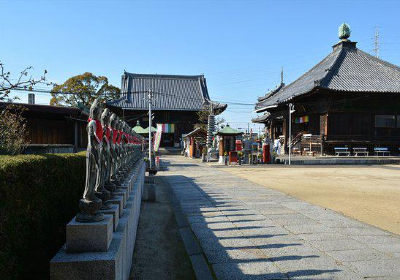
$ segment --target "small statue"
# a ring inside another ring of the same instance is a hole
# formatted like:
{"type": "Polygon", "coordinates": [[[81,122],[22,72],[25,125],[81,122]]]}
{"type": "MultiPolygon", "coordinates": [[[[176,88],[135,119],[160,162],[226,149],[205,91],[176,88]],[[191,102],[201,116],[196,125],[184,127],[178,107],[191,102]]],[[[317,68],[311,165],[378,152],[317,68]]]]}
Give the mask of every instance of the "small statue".
{"type": "Polygon", "coordinates": [[[128,138],[127,129],[128,125],[124,122],[123,121],[122,132],[122,140],[123,158],[123,164],[122,162],[123,167],[123,171],[127,171],[128,169],[127,163],[128,159],[128,138]]]}
{"type": "Polygon", "coordinates": [[[100,120],[101,114],[101,109],[98,98],[93,103],[90,109],[90,113],[89,122],[87,126],[88,142],[86,160],[86,180],[84,193],[82,199],[80,199],[79,206],[82,212],[76,216],[76,221],[81,222],[94,222],[104,220],[104,215],[98,211],[102,205],[102,201],[95,194],[96,183],[100,166],[100,156],[102,144],[103,131],[100,120]]]}
{"type": "Polygon", "coordinates": [[[116,129],[117,131],[116,150],[117,157],[116,162],[116,172],[115,179],[116,177],[115,183],[117,186],[121,184],[124,178],[123,177],[122,169],[121,169],[123,157],[124,156],[123,153],[121,139],[122,141],[122,121],[119,119],[117,119],[116,129]]]}
{"type": "Polygon", "coordinates": [[[112,129],[111,155],[112,155],[111,173],[110,175],[111,181],[114,185],[118,184],[117,172],[118,170],[118,148],[117,144],[118,136],[119,136],[117,128],[118,128],[118,118],[114,112],[111,116],[110,120],[112,129]]]}
{"type": "MultiPolygon", "coordinates": [[[[113,112],[113,114],[108,114],[109,116],[108,121],[106,124],[105,141],[106,141],[107,145],[103,145],[106,161],[106,166],[104,174],[104,185],[107,190],[113,193],[116,189],[116,185],[110,181],[113,173],[114,167],[115,147],[115,142],[116,140],[114,136],[114,130],[116,118],[116,116],[113,112]]],[[[104,109],[107,110],[109,109],[104,109]]]]}
{"type": "Polygon", "coordinates": [[[109,110],[105,109],[101,116],[101,123],[103,131],[102,143],[100,153],[100,168],[98,171],[96,186],[96,196],[103,200],[102,209],[110,209],[111,205],[106,202],[111,196],[109,191],[105,187],[105,178],[108,164],[109,148],[108,138],[109,136],[108,129],[107,131],[110,116],[109,115],[109,110]]]}

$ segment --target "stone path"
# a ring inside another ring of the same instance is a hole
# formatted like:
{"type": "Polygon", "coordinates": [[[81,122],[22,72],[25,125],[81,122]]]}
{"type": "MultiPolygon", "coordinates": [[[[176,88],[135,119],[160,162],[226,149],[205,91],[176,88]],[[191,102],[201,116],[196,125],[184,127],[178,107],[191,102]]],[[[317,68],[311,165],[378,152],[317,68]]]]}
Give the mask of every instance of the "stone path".
{"type": "Polygon", "coordinates": [[[161,174],[174,190],[180,202],[182,208],[215,274],[218,279],[383,279],[400,279],[400,236],[379,229],[357,221],[330,210],[299,200],[274,190],[266,188],[217,169],[180,156],[166,156],[162,158],[168,171],[161,174]]]}

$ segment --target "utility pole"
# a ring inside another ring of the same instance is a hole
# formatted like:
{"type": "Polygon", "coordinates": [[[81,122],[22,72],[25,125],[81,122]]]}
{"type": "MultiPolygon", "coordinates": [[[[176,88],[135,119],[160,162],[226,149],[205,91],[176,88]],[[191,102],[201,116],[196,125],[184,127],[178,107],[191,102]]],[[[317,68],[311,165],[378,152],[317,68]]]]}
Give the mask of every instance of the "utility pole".
{"type": "Polygon", "coordinates": [[[289,145],[289,165],[291,165],[291,139],[292,141],[291,132],[291,128],[292,118],[291,116],[294,111],[295,113],[294,106],[292,103],[289,103],[289,133],[288,137],[289,145]]]}
{"type": "Polygon", "coordinates": [[[152,130],[151,132],[152,124],[152,99],[153,95],[151,89],[149,89],[148,92],[148,96],[149,114],[149,168],[151,171],[152,167],[152,134],[151,136],[152,130]]]}
{"type": "Polygon", "coordinates": [[[379,28],[377,27],[375,27],[374,42],[374,51],[375,57],[379,58],[379,28]]]}

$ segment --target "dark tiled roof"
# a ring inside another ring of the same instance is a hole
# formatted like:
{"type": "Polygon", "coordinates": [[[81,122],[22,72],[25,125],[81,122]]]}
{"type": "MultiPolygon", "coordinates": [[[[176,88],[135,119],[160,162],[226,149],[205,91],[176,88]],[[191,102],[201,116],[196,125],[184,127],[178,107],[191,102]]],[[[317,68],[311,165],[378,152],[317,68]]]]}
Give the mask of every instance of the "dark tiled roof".
{"type": "Polygon", "coordinates": [[[121,91],[124,96],[120,99],[107,102],[108,105],[134,110],[147,110],[148,106],[147,97],[147,92],[150,88],[154,93],[153,104],[153,110],[171,110],[194,111],[202,110],[204,103],[210,100],[207,89],[206,80],[203,75],[193,76],[176,75],[136,74],[125,72],[122,78],[122,82],[121,91]]]}
{"type": "Polygon", "coordinates": [[[183,136],[183,138],[192,137],[192,136],[195,137],[200,137],[198,136],[202,137],[202,136],[206,137],[207,135],[207,131],[203,130],[205,129],[200,128],[196,128],[196,129],[183,136]]]}
{"type": "Polygon", "coordinates": [[[270,115],[268,112],[264,114],[264,115],[256,117],[257,118],[252,119],[252,122],[255,123],[264,123],[269,119],[270,115]]]}
{"type": "Polygon", "coordinates": [[[81,113],[83,113],[81,109],[74,107],[59,106],[45,105],[34,104],[20,103],[0,102],[0,108],[3,108],[10,105],[14,105],[21,106],[27,109],[29,109],[25,112],[34,113],[52,114],[78,116],[83,114],[81,113]]]}
{"type": "Polygon", "coordinates": [[[259,109],[287,102],[295,97],[309,92],[317,87],[338,91],[353,92],[400,93],[400,69],[399,67],[372,56],[356,48],[356,43],[349,41],[343,41],[334,46],[334,50],[326,57],[314,67],[292,83],[284,87],[279,92],[258,101],[255,109],[259,109]]]}
{"type": "Polygon", "coordinates": [[[277,87],[271,91],[266,94],[266,95],[259,97],[258,98],[258,102],[260,102],[267,99],[268,98],[272,97],[274,95],[280,91],[285,85],[282,81],[281,84],[277,87]]]}

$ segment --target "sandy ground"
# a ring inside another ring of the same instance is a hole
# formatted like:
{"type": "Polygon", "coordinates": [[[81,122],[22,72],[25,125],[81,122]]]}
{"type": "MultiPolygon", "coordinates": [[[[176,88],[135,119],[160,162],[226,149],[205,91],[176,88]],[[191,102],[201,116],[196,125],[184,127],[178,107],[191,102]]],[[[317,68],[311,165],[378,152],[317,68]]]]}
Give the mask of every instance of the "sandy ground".
{"type": "Polygon", "coordinates": [[[362,166],[291,166],[273,165],[275,166],[251,167],[228,167],[220,169],[264,186],[280,191],[305,201],[340,212],[345,215],[400,235],[400,165],[362,166]]]}
{"type": "MultiPolygon", "coordinates": [[[[133,264],[131,270],[130,280],[140,280],[161,279],[165,280],[186,279],[195,279],[195,275],[184,245],[181,239],[175,219],[173,208],[165,186],[159,178],[156,178],[156,203],[143,201],[138,228],[138,233],[135,246],[133,264]]],[[[145,187],[145,198],[147,191],[145,187]]]]}

